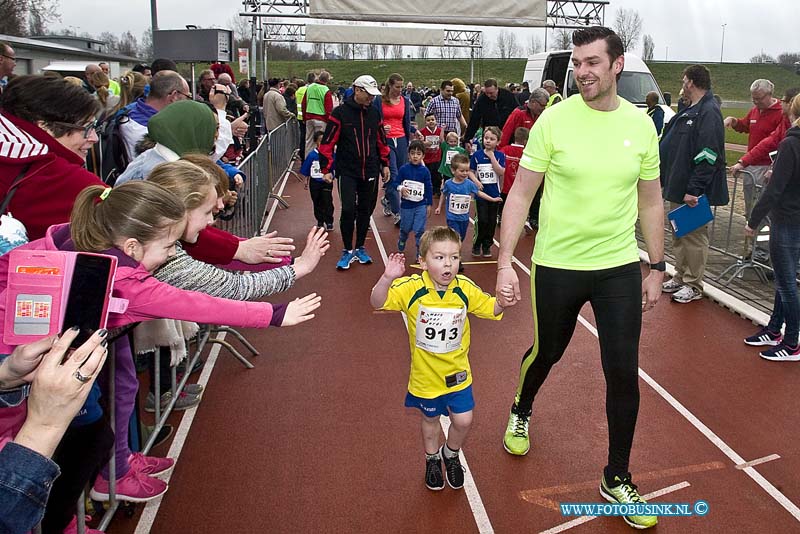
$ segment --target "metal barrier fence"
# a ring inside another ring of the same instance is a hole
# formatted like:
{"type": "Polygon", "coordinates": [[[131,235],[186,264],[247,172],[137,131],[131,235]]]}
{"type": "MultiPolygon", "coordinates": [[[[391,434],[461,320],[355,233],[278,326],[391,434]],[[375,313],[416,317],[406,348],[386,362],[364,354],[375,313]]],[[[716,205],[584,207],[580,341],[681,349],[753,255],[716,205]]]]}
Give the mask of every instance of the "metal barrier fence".
{"type": "MultiPolygon", "coordinates": [[[[240,237],[253,237],[260,233],[267,215],[269,200],[273,199],[285,208],[289,205],[274,191],[281,179],[286,174],[296,174],[292,171],[291,166],[298,152],[299,126],[295,119],[290,119],[264,137],[254,151],[249,154],[239,166],[248,178],[240,192],[235,212],[230,220],[217,222],[218,227],[240,237]]],[[[155,426],[141,452],[147,455],[157,439],[160,431],[166,423],[190,375],[188,370],[178,382],[175,366],[171,367],[172,399],[162,411],[160,404],[160,351],[156,350],[155,355],[154,400],[155,426]]],[[[215,335],[222,332],[235,336],[254,356],[260,353],[239,333],[230,327],[211,325],[200,325],[200,330],[191,342],[195,344],[195,350],[187,357],[186,370],[192,369],[208,344],[219,344],[227,349],[248,368],[253,368],[252,364],[231,345],[215,335]]],[[[113,448],[109,464],[110,497],[98,527],[102,532],[108,527],[121,503],[116,497],[115,456],[113,448]]],[[[114,386],[115,351],[112,342],[109,346],[109,353],[106,364],[110,381],[108,405],[110,424],[114,429],[115,413],[114,386]]],[[[85,532],[84,508],[85,496],[81,495],[78,504],[77,529],[80,534],[85,532]]],[[[126,504],[126,513],[132,514],[132,504],[126,504]]]]}

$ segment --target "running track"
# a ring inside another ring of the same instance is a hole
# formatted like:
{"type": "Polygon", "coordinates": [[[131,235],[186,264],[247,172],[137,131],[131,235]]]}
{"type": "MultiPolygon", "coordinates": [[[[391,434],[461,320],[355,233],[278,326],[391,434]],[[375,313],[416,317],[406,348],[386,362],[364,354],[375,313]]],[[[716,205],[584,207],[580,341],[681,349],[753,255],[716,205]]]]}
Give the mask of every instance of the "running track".
{"type": "MultiPolygon", "coordinates": [[[[372,311],[368,292],[383,271],[382,249],[396,250],[397,231],[377,208],[367,246],[376,263],[340,272],[333,269],[341,248],[338,229],[331,235],[332,247],[316,271],[274,303],[318,291],[324,298],[316,319],[299,327],[244,332],[262,353],[250,371],[222,351],[203,375],[213,374],[192,423],[165,497],[129,519],[119,513],[109,532],[200,533],[498,532],[631,532],[620,518],[576,519],[560,515],[558,502],[601,502],[597,487],[606,456],[605,393],[591,307],[585,308],[570,345],[536,400],[532,425],[532,449],[525,458],[504,453],[501,441],[516,384],[520,357],[530,343],[531,315],[529,296],[498,323],[473,319],[471,358],[477,407],[472,432],[463,451],[474,483],[465,491],[430,492],[423,485],[424,464],[418,416],[403,407],[409,359],[406,330],[399,314],[372,311]]],[[[643,495],[667,491],[653,502],[709,502],[707,516],[662,518],[655,532],[800,532],[800,464],[797,401],[800,366],[763,361],[740,341],[754,326],[706,299],[684,306],[663,299],[644,319],[640,361],[641,407],[630,467],[643,495]],[[759,464],[745,469],[745,461],[759,464]]],[[[291,178],[284,192],[292,208],[276,212],[270,226],[301,244],[313,220],[308,190],[291,178]]],[[[495,264],[467,264],[466,274],[487,291],[493,292],[495,264]]],[[[522,236],[516,257],[528,265],[533,237],[522,236]]],[[[518,266],[524,296],[529,294],[529,278],[518,266]]],[[[462,251],[467,262],[472,261],[467,244],[462,251]]],[[[434,216],[432,224],[444,224],[443,216],[434,216]]],[[[168,454],[166,444],[154,453],[168,454]]]]}

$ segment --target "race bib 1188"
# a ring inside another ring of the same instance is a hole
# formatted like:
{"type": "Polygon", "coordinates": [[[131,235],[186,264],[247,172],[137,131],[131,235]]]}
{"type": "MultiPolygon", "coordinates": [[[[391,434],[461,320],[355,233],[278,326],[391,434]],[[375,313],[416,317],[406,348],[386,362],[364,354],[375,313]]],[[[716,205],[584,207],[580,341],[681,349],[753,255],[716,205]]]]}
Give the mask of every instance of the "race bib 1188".
{"type": "Polygon", "coordinates": [[[448,212],[455,215],[463,215],[469,213],[471,200],[471,195],[451,194],[449,197],[448,208],[448,212]]]}

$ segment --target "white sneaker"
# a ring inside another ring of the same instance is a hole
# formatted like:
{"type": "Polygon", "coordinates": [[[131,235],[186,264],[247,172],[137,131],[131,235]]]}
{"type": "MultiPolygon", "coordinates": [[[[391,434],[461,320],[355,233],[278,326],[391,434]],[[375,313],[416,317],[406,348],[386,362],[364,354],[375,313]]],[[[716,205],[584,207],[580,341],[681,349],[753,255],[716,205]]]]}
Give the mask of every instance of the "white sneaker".
{"type": "Polygon", "coordinates": [[[672,295],[672,300],[679,303],[688,303],[692,301],[702,299],[704,294],[700,291],[690,286],[686,285],[672,295]]]}
{"type": "Polygon", "coordinates": [[[674,293],[680,290],[684,286],[681,282],[680,284],[674,277],[667,281],[662,283],[662,292],[669,293],[674,293]]]}

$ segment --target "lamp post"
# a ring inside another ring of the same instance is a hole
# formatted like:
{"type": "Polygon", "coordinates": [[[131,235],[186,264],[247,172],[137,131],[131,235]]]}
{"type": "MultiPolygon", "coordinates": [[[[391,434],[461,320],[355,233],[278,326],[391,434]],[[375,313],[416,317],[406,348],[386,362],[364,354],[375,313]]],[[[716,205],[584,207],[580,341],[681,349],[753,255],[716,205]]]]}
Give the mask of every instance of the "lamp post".
{"type": "Polygon", "coordinates": [[[725,29],[727,25],[728,24],[722,24],[722,37],[721,44],[720,59],[720,63],[724,62],[723,61],[724,41],[725,33],[725,29]]]}

